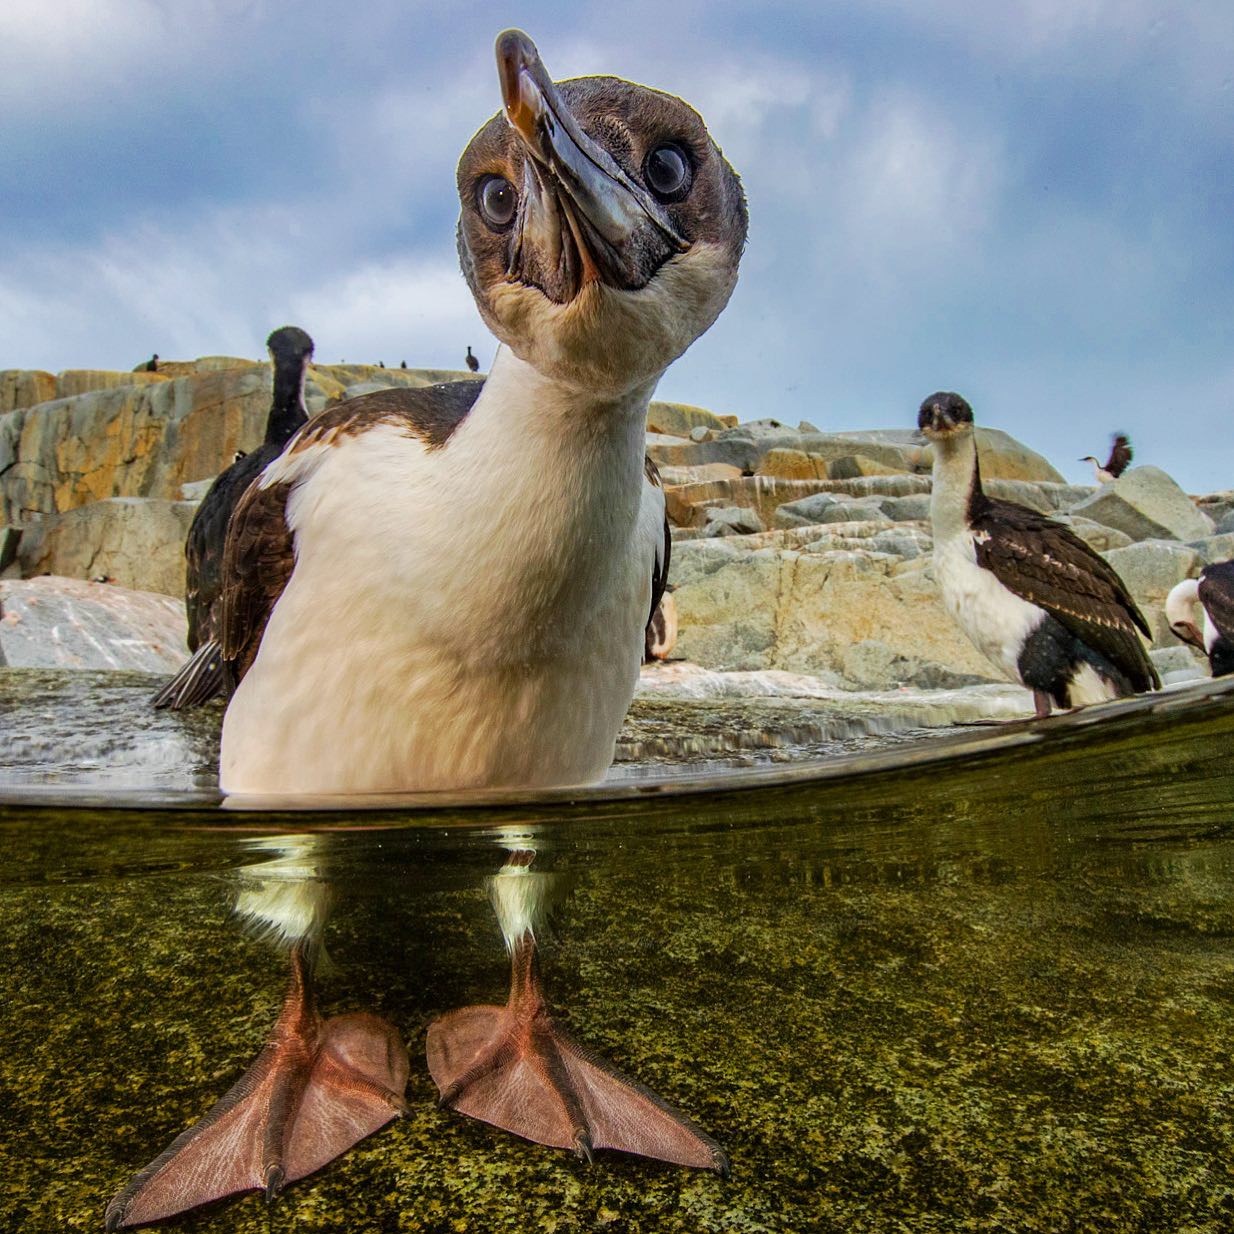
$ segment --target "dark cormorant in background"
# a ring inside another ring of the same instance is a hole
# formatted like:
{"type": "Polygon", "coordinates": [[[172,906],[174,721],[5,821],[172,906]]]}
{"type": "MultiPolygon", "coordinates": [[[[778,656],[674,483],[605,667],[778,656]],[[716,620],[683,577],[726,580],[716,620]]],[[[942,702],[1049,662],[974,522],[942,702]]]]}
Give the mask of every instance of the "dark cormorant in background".
{"type": "Polygon", "coordinates": [[[313,353],[313,341],[306,332],[292,325],[273,331],[266,343],[274,365],[272,398],[263,445],[249,453],[238,452],[236,460],[216,478],[197,511],[186,539],[186,609],[188,617],[188,647],[195,654],[152,700],[154,707],[175,709],[202,704],[224,692],[224,679],[217,637],[223,553],[227,529],[235,505],[254,478],[281,453],[291,436],[307,421],[303,393],[305,372],[313,353]]]}
{"type": "Polygon", "coordinates": [[[931,516],[934,539],[934,569],[946,606],[977,647],[1007,674],[1032,690],[1038,716],[1048,716],[1052,702],[1061,708],[1093,703],[1158,688],[1161,683],[1138,634],[1151,638],[1150,629],[1120,577],[1107,562],[1065,526],[1019,504],[986,497],[982,489],[971,406],[958,394],[942,392],[930,396],[921,406],[917,425],[934,446],[931,516]]]}
{"type": "Polygon", "coordinates": [[[479,371],[479,361],[472,353],[470,346],[468,344],[467,351],[465,360],[467,368],[474,373],[479,371]]]}

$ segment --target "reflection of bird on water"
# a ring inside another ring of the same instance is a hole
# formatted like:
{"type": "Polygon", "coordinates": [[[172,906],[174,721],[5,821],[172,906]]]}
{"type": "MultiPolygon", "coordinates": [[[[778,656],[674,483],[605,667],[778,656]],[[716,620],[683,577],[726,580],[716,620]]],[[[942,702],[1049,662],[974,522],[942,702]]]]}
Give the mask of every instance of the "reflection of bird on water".
{"type": "Polygon", "coordinates": [[[539,974],[536,935],[554,891],[555,876],[532,871],[533,851],[514,849],[500,873],[490,881],[490,893],[511,960],[510,994],[504,1006],[471,1006],[447,1014],[430,1024],[426,1045],[429,1069],[440,1091],[439,1104],[539,1143],[571,1150],[590,1161],[594,1149],[611,1148],[728,1174],[728,1161],[722,1149],[709,1136],[657,1096],[578,1043],[557,1022],[548,1008],[539,974]]]}
{"type": "Polygon", "coordinates": [[[1072,707],[1158,688],[1161,684],[1138,635],[1151,636],[1150,629],[1119,576],[1108,563],[1066,527],[1024,506],[987,497],[982,489],[971,407],[957,394],[940,392],[927,398],[919,410],[919,426],[934,447],[931,517],[934,539],[934,567],[946,606],[978,648],[1007,674],[1032,690],[1038,716],[1048,716],[1051,706],[1072,707]]]}
{"type": "Polygon", "coordinates": [[[234,908],[248,927],[290,952],[291,976],[281,1012],[254,1064],[196,1124],[184,1132],[110,1201],[105,1214],[106,1230],[151,1223],[242,1190],[262,1189],[270,1199],[285,1185],[317,1170],[406,1110],[404,1094],[409,1072],[407,1051],[393,1026],[371,1013],[353,1012],[323,1020],[315,1006],[312,968],[322,953],[322,937],[330,906],[330,888],[319,876],[318,840],[300,835],[269,844],[277,855],[247,873],[234,908]]]}
{"type": "Polygon", "coordinates": [[[459,244],[464,270],[482,316],[503,342],[486,381],[376,392],[330,408],[307,425],[242,498],[231,521],[224,566],[222,650],[236,688],[224,721],[219,780],[228,793],[301,793],[558,785],[595,781],[605,773],[638,676],[646,625],[663,585],[664,499],[644,470],[645,414],[659,375],[717,316],[731,294],[747,229],[741,187],[696,114],[676,98],[613,78],[583,78],[554,87],[527,36],[509,31],[496,49],[506,112],[476,134],[459,163],[459,244]]]}
{"type": "Polygon", "coordinates": [[[1095,456],[1085,456],[1078,461],[1090,462],[1093,466],[1097,484],[1109,483],[1121,476],[1132,460],[1133,452],[1128,435],[1119,433],[1113,436],[1111,452],[1103,467],[1095,456]]]}
{"type": "Polygon", "coordinates": [[[1183,641],[1205,652],[1209,659],[1212,676],[1217,677],[1234,673],[1234,560],[1205,566],[1197,579],[1187,579],[1176,585],[1167,596],[1165,610],[1172,632],[1183,641]],[[1195,625],[1194,608],[1198,603],[1202,614],[1202,631],[1195,625]]]}
{"type": "Polygon", "coordinates": [[[273,364],[273,391],[263,444],[251,453],[238,452],[232,464],[215,479],[196,512],[186,540],[186,583],[185,602],[188,619],[188,646],[194,654],[152,701],[155,707],[178,709],[207,702],[224,690],[223,670],[218,639],[221,610],[224,548],[229,521],[238,501],[255,477],[280,454],[292,435],[305,423],[304,382],[314,345],[308,334],[294,326],[284,326],[271,334],[266,342],[273,364]]]}
{"type": "Polygon", "coordinates": [[[466,367],[473,373],[478,372],[480,367],[478,358],[473,355],[470,345],[468,345],[465,359],[466,367]]]}

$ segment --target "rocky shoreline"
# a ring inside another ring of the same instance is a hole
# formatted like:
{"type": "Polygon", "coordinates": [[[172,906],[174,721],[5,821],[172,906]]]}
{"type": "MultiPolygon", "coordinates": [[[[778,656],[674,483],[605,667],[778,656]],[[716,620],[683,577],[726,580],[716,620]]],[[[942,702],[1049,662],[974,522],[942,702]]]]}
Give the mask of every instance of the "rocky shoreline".
{"type": "MultiPolygon", "coordinates": [[[[764,419],[744,423],[687,405],[653,402],[648,418],[648,453],[661,469],[674,536],[672,572],[681,630],[676,654],[714,672],[797,674],[803,685],[844,691],[955,690],[999,680],[942,608],[933,575],[929,517],[931,450],[911,431],[831,432],[764,419]]],[[[163,363],[157,373],[3,371],[0,379],[0,663],[30,667],[171,669],[183,657],[183,540],[197,504],[214,475],[261,440],[269,401],[270,365],[224,356],[163,363]]],[[[977,433],[987,491],[1065,520],[1120,572],[1153,627],[1153,657],[1166,681],[1206,675],[1206,663],[1170,635],[1162,608],[1170,587],[1210,563],[1234,557],[1234,491],[1191,498],[1157,467],[1139,466],[1101,488],[1068,484],[1047,460],[999,430],[981,428],[977,433]]],[[[310,413],[374,389],[470,379],[471,374],[360,365],[311,367],[305,396],[310,413]]]]}

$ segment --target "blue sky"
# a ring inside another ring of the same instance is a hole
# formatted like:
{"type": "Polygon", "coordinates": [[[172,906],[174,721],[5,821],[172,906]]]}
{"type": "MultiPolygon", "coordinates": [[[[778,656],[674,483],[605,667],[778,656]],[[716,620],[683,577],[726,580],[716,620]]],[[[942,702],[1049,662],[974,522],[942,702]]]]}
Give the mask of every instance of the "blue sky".
{"type": "Polygon", "coordinates": [[[1131,433],[1139,461],[1162,465],[1193,492],[1234,487],[1234,10],[1227,0],[1006,0],[997,6],[948,0],[835,0],[818,3],[503,4],[206,0],[4,0],[0,16],[0,367],[129,367],[149,355],[260,354],[269,329],[290,320],[314,334],[320,359],[457,368],[467,343],[488,363],[494,348],[456,269],[454,165],[469,137],[499,106],[491,42],[509,24],[529,31],[555,77],[610,72],[678,93],[698,108],[744,181],[751,206],[751,236],[737,292],[722,319],[665,377],[659,394],[751,418],[767,415],[835,430],[912,425],[919,400],[939,387],[964,392],[981,422],[1009,430],[1080,480],[1079,454],[1103,453],[1115,428],[1131,433]]]}

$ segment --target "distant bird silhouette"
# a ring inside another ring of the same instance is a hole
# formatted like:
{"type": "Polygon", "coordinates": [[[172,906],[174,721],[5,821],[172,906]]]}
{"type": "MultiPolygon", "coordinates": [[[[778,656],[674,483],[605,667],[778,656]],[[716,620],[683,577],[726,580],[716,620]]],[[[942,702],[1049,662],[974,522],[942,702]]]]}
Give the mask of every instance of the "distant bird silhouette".
{"type": "Polygon", "coordinates": [[[478,359],[472,353],[470,346],[468,346],[465,361],[468,369],[473,373],[478,372],[480,367],[478,359]]]}
{"type": "Polygon", "coordinates": [[[185,548],[187,562],[185,603],[189,626],[188,643],[192,656],[152,701],[154,707],[177,709],[204,704],[224,691],[223,667],[217,635],[222,585],[222,561],[228,526],[234,507],[257,475],[280,454],[293,434],[307,421],[302,390],[306,371],[313,352],[313,342],[307,333],[292,325],[275,330],[266,341],[274,365],[272,398],[263,445],[250,452],[238,452],[235,461],[217,477],[200,504],[189,530],[185,548]]]}
{"type": "Polygon", "coordinates": [[[151,359],[143,363],[138,364],[132,371],[137,372],[158,372],[159,355],[156,353],[152,355],[151,359]]]}
{"type": "Polygon", "coordinates": [[[1092,463],[1098,484],[1109,483],[1121,476],[1132,460],[1133,452],[1128,436],[1121,433],[1113,435],[1111,453],[1103,467],[1095,456],[1086,456],[1078,460],[1092,463]]]}
{"type": "Polygon", "coordinates": [[[384,361],[379,361],[378,367],[382,369],[384,369],[385,368],[384,361]]]}
{"type": "Polygon", "coordinates": [[[400,368],[405,370],[409,367],[404,359],[400,364],[400,368]]]}

